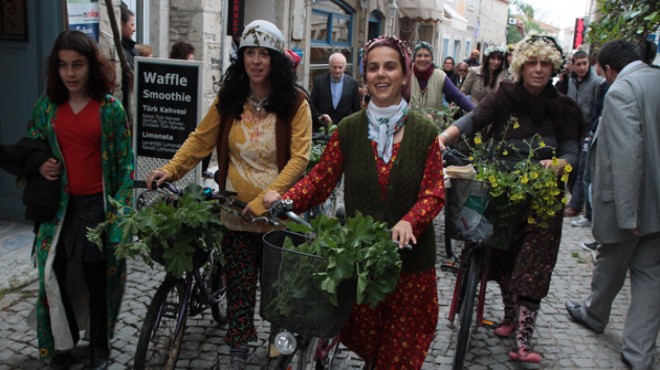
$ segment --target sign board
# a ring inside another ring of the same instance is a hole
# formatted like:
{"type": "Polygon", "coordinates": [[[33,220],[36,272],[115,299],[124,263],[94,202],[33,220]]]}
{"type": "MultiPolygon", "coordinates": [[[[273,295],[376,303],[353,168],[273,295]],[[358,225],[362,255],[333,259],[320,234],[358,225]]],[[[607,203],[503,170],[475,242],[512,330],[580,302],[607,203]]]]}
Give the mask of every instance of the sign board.
{"type": "Polygon", "coordinates": [[[586,26],[585,19],[583,18],[576,18],[574,33],[572,50],[577,50],[584,42],[585,35],[586,31],[586,26]]]}
{"type": "Polygon", "coordinates": [[[143,58],[137,57],[135,64],[135,125],[134,129],[135,139],[135,153],[140,156],[170,160],[189,135],[195,128],[200,117],[199,113],[201,101],[201,62],[153,58],[143,58]]]}
{"type": "Polygon", "coordinates": [[[98,1],[86,0],[68,0],[67,3],[68,25],[68,30],[77,30],[85,33],[93,39],[98,42],[99,38],[99,19],[100,15],[99,10],[99,5],[98,1]]]}
{"type": "Polygon", "coordinates": [[[245,0],[229,0],[228,5],[228,11],[227,34],[229,36],[236,35],[240,36],[243,30],[244,24],[244,16],[245,0]]]}

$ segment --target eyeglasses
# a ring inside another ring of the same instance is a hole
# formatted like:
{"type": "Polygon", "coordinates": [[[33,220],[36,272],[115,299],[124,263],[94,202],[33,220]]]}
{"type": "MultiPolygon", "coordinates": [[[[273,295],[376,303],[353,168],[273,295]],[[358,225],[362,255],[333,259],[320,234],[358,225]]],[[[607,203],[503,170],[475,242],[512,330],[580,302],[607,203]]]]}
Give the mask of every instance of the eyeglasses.
{"type": "Polygon", "coordinates": [[[458,72],[467,72],[467,69],[457,69],[458,72]]]}

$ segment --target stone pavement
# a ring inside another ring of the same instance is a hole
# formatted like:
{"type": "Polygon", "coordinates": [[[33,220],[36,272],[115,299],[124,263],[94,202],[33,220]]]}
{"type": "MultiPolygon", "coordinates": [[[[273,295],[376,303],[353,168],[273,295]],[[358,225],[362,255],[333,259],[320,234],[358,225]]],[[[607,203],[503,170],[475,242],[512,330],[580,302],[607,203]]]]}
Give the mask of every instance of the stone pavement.
{"type": "MultiPolygon", "coordinates": [[[[564,234],[549,296],[543,301],[534,338],[537,350],[544,358],[541,364],[533,365],[510,362],[507,353],[512,344],[512,339],[498,339],[490,329],[480,328],[474,331],[464,366],[469,369],[625,369],[619,358],[621,333],[630,296],[628,283],[614,302],[611,320],[604,334],[597,335],[568,320],[563,303],[568,298],[578,300],[588,294],[593,263],[591,254],[580,249],[579,242],[591,241],[590,229],[572,227],[568,218],[564,224],[564,234]]],[[[0,369],[41,369],[48,368],[38,358],[32,310],[37,292],[36,275],[29,262],[32,229],[29,225],[0,223],[0,283],[13,282],[9,291],[4,284],[0,304],[0,369]]],[[[128,261],[129,271],[126,293],[113,343],[111,370],[132,369],[132,358],[147,304],[164,274],[158,269],[151,269],[136,261],[128,261]]],[[[222,370],[228,362],[228,348],[223,342],[224,328],[217,326],[207,311],[199,317],[189,319],[185,340],[178,365],[178,369],[208,369],[219,355],[222,370]]],[[[437,327],[437,334],[422,369],[450,369],[454,350],[454,332],[448,328],[447,315],[455,277],[438,269],[438,289],[440,306],[440,320],[437,327]]],[[[269,325],[257,316],[255,320],[258,330],[259,339],[251,344],[249,370],[264,369],[269,325]]],[[[489,284],[485,316],[496,321],[503,315],[498,289],[495,284],[489,284]]],[[[344,349],[339,353],[333,369],[361,369],[362,362],[355,354],[344,349]]],[[[87,354],[83,340],[75,354],[79,361],[72,369],[82,369],[87,354]]],[[[442,231],[442,222],[440,216],[434,223],[439,235],[442,231]]],[[[444,247],[439,246],[438,261],[443,259],[444,247]]],[[[660,365],[660,350],[656,354],[656,362],[660,365]]]]}

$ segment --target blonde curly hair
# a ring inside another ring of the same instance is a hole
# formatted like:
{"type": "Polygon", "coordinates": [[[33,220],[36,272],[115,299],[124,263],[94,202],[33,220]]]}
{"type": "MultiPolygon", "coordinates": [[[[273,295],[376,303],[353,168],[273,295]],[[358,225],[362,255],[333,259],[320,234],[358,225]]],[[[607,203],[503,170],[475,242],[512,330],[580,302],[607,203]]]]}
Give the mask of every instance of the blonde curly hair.
{"type": "Polygon", "coordinates": [[[561,47],[560,47],[552,36],[539,34],[529,34],[526,38],[517,43],[514,47],[513,51],[513,55],[510,68],[516,82],[521,80],[523,66],[527,60],[538,57],[542,60],[551,62],[553,66],[553,73],[558,73],[565,61],[561,47]]]}

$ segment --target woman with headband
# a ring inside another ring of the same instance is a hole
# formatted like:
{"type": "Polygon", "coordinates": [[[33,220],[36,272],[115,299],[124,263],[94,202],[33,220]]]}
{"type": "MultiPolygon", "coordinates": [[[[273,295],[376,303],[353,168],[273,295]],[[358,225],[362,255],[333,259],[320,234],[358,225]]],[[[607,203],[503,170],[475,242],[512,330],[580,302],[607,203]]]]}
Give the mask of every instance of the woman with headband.
{"type": "MultiPolygon", "coordinates": [[[[437,126],[421,115],[408,109],[410,78],[410,51],[403,41],[391,36],[381,36],[367,43],[364,61],[363,75],[372,96],[367,108],[344,118],[330,140],[319,162],[308,175],[280,197],[294,200],[294,211],[300,212],[320,203],[331,193],[343,174],[345,183],[344,201],[349,218],[359,211],[389,225],[393,240],[399,242],[401,246],[412,245],[412,249],[399,249],[402,267],[396,289],[374,308],[367,305],[356,305],[340,336],[342,343],[365,360],[365,369],[420,369],[434,336],[438,317],[438,307],[435,265],[436,255],[435,238],[432,221],[444,205],[444,190],[442,160],[437,137],[437,126]]],[[[266,208],[281,196],[277,192],[268,192],[264,198],[266,208]]]]}
{"type": "Polygon", "coordinates": [[[430,44],[421,40],[415,47],[414,51],[413,68],[413,73],[411,77],[411,94],[410,105],[416,107],[441,109],[443,104],[442,97],[444,93],[447,101],[456,103],[459,107],[468,112],[472,110],[474,107],[467,97],[460,92],[446,73],[441,68],[436,68],[433,62],[433,50],[430,44]]]}
{"type": "Polygon", "coordinates": [[[505,58],[506,48],[502,46],[492,46],[487,48],[484,54],[485,58],[481,66],[470,67],[466,79],[461,88],[463,94],[471,96],[472,101],[476,106],[485,98],[488,93],[494,90],[499,86],[501,82],[508,79],[508,75],[507,71],[509,67],[505,58]]]}

